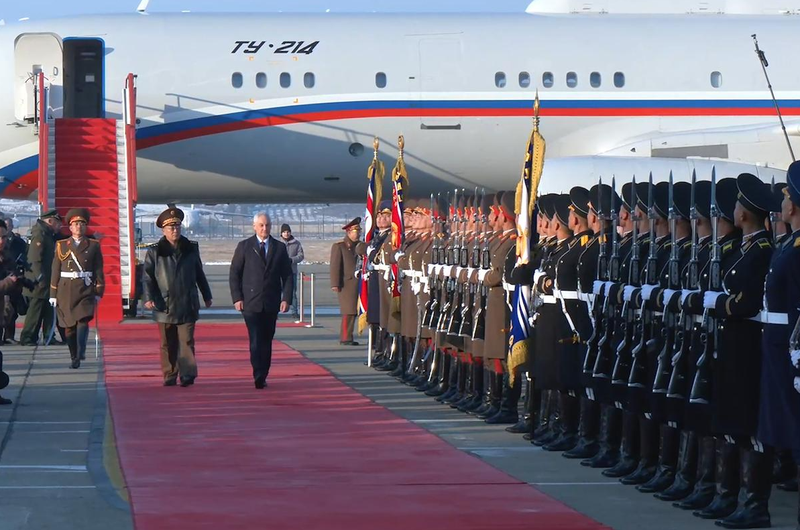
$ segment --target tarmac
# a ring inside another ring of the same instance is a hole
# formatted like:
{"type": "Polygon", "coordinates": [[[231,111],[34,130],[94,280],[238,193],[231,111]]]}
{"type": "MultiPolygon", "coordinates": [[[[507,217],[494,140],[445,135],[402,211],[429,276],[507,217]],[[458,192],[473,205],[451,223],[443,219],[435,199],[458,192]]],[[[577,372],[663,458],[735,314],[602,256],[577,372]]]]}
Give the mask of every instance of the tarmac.
{"type": "MultiPolygon", "coordinates": [[[[69,370],[66,346],[30,347],[4,346],[4,368],[11,377],[11,385],[1,393],[15,402],[12,406],[0,407],[0,530],[65,528],[98,529],[125,529],[133,527],[124,480],[116,456],[103,377],[102,339],[96,361],[92,333],[87,360],[79,370],[69,370]]],[[[621,530],[645,528],[656,530],[716,528],[712,521],[701,520],[652,497],[562,457],[559,453],[549,453],[505,431],[502,426],[491,426],[434,401],[386,375],[365,367],[366,346],[339,347],[333,295],[328,287],[326,266],[313,266],[306,269],[316,274],[317,327],[311,328],[279,328],[276,337],[331,372],[339,380],[396,415],[427,429],[449,444],[522,481],[603,524],[621,530]]],[[[201,322],[241,321],[231,308],[226,266],[206,267],[215,297],[214,307],[201,315],[201,322]]],[[[795,529],[798,494],[773,490],[770,507],[774,529],[795,529]]],[[[149,321],[145,316],[129,322],[133,333],[137,322],[149,321]]],[[[531,513],[531,528],[537,528],[536,513],[531,513]]]]}

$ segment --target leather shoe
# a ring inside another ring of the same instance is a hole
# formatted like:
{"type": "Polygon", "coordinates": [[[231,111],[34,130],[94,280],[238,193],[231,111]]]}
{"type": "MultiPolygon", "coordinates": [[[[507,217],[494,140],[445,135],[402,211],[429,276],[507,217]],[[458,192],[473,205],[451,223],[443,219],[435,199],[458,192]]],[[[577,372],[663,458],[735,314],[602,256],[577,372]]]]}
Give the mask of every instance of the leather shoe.
{"type": "Polygon", "coordinates": [[[12,404],[12,400],[5,398],[4,399],[1,395],[0,397],[0,405],[8,405],[12,404]]]}
{"type": "Polygon", "coordinates": [[[360,344],[356,341],[340,341],[340,345],[347,346],[357,346],[360,344]]]}
{"type": "Polygon", "coordinates": [[[256,389],[262,389],[266,388],[267,384],[265,380],[256,380],[254,383],[256,389]]]}
{"type": "Polygon", "coordinates": [[[163,386],[168,387],[177,385],[177,380],[175,379],[169,379],[164,381],[163,386]]]}
{"type": "Polygon", "coordinates": [[[190,386],[194,384],[194,378],[181,378],[180,386],[182,387],[186,387],[190,386]]]}
{"type": "Polygon", "coordinates": [[[70,365],[70,369],[78,369],[80,366],[80,359],[75,359],[73,360],[72,360],[70,365]]]}

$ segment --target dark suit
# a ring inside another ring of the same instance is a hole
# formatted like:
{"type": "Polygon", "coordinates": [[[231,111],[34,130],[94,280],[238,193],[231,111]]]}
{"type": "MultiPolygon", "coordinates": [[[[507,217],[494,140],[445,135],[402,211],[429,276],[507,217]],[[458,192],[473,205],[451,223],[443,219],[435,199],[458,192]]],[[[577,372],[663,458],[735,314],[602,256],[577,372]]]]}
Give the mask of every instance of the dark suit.
{"type": "Polygon", "coordinates": [[[265,260],[258,239],[255,235],[238,244],[233,256],[230,271],[230,288],[233,302],[243,301],[243,314],[248,330],[250,342],[250,353],[254,379],[263,382],[269,373],[272,351],[272,341],[274,336],[277,317],[282,301],[291,302],[293,290],[293,278],[291,262],[285,245],[270,236],[265,260]]]}

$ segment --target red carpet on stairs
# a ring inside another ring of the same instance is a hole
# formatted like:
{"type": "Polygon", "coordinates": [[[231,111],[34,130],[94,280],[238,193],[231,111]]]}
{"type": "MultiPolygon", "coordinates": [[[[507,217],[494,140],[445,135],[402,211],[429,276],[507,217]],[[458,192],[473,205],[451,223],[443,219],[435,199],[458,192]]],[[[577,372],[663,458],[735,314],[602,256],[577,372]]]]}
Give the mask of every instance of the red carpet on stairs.
{"type": "Polygon", "coordinates": [[[121,465],[129,490],[136,529],[278,529],[407,530],[413,528],[458,529],[597,529],[603,526],[472,456],[458,450],[427,431],[368,400],[286,345],[276,342],[268,389],[259,391],[253,389],[244,324],[199,324],[196,337],[199,376],[193,388],[162,387],[158,356],[158,331],[154,325],[121,325],[101,327],[109,399],[121,465]]]}

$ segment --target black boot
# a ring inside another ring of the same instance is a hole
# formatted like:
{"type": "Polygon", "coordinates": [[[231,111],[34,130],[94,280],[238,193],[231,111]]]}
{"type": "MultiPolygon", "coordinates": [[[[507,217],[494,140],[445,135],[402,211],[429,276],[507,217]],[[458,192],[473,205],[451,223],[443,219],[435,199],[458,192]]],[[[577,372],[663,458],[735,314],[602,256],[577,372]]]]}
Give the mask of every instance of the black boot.
{"type": "Polygon", "coordinates": [[[621,417],[621,411],[612,405],[603,405],[601,411],[599,440],[600,438],[599,451],[594,457],[581,461],[581,465],[593,468],[611,468],[617,465],[620,460],[621,417]]]}
{"type": "Polygon", "coordinates": [[[542,445],[543,449],[550,451],[568,451],[574,448],[578,441],[577,431],[578,427],[580,403],[577,397],[569,395],[566,391],[559,394],[559,405],[562,430],[558,436],[548,443],[542,445]]]}
{"type": "Polygon", "coordinates": [[[456,402],[460,401],[464,396],[466,388],[467,377],[469,366],[465,360],[459,360],[457,365],[458,367],[456,374],[456,379],[454,387],[455,391],[451,396],[447,397],[443,396],[440,400],[441,402],[449,405],[456,402]]]}
{"type": "Polygon", "coordinates": [[[711,436],[704,436],[699,441],[699,454],[697,475],[694,488],[691,494],[680,502],[672,504],[674,506],[686,510],[701,510],[709,505],[713,501],[715,490],[715,457],[716,453],[715,444],[715,439],[711,436]]]}
{"type": "Polygon", "coordinates": [[[618,463],[612,467],[603,471],[602,475],[613,478],[621,478],[630,475],[637,468],[639,461],[639,444],[640,440],[639,427],[639,418],[634,414],[624,410],[617,412],[621,412],[622,431],[621,448],[620,458],[618,463]]]}
{"type": "Polygon", "coordinates": [[[771,477],[773,465],[773,456],[770,448],[765,448],[765,452],[759,452],[751,448],[743,448],[740,453],[741,463],[741,488],[739,492],[738,506],[735,512],[723,519],[715,522],[717,526],[736,529],[769,528],[771,524],[768,504],[772,486],[771,477]]]}
{"type": "Polygon", "coordinates": [[[403,337],[400,338],[399,361],[399,365],[389,374],[392,376],[402,381],[406,377],[409,364],[409,349],[407,340],[403,337]]]}
{"type": "MultiPolygon", "coordinates": [[[[510,426],[505,429],[508,432],[516,434],[521,434],[530,432],[532,419],[532,405],[534,401],[533,395],[534,389],[529,379],[525,375],[524,380],[524,385],[526,389],[526,399],[524,403],[524,407],[523,414],[515,425],[510,426]]],[[[521,375],[517,378],[516,385],[520,385],[521,384],[520,380],[523,376],[521,375]]]]}
{"type": "Polygon", "coordinates": [[[624,477],[620,480],[622,484],[629,485],[638,485],[647,483],[655,476],[657,463],[659,446],[658,425],[651,420],[639,416],[640,454],[639,461],[637,467],[631,474],[624,477]]]}
{"type": "Polygon", "coordinates": [[[531,412],[531,420],[529,426],[529,431],[523,434],[523,440],[532,441],[535,431],[541,426],[542,419],[541,412],[544,392],[538,389],[537,390],[534,379],[529,380],[531,395],[531,402],[530,406],[531,412]]]}
{"type": "Polygon", "coordinates": [[[441,355],[441,366],[439,372],[439,377],[438,384],[425,392],[425,396],[438,397],[446,393],[449,388],[449,375],[451,367],[451,357],[447,352],[439,350],[439,354],[441,355]]]}
{"type": "Polygon", "coordinates": [[[521,383],[517,377],[515,388],[510,385],[510,380],[508,370],[504,370],[501,380],[502,382],[502,394],[498,413],[485,419],[485,423],[494,425],[501,424],[515,424],[518,420],[518,402],[521,390],[521,383]]]}
{"type": "Polygon", "coordinates": [[[475,415],[478,419],[484,420],[494,416],[499,412],[502,396],[502,375],[491,371],[490,376],[490,397],[489,408],[482,412],[475,415]]]}
{"type": "Polygon", "coordinates": [[[456,356],[451,357],[450,370],[449,368],[448,376],[447,391],[436,398],[436,401],[444,403],[444,400],[450,400],[458,391],[458,382],[462,361],[456,356]]]}
{"type": "Polygon", "coordinates": [[[482,405],[484,397],[484,385],[485,379],[482,359],[476,358],[473,364],[473,396],[469,401],[458,407],[458,410],[467,413],[471,411],[479,409],[482,405]]]}
{"type": "Polygon", "coordinates": [[[384,372],[392,372],[398,367],[399,363],[400,336],[397,334],[393,334],[391,338],[387,340],[388,351],[387,362],[375,368],[376,370],[384,372]]]}
{"type": "Polygon", "coordinates": [[[655,497],[661,500],[673,502],[686,498],[693,491],[697,473],[698,455],[698,436],[692,431],[682,431],[680,434],[678,467],[673,483],[668,488],[661,492],[655,494],[655,497]]]}
{"type": "Polygon", "coordinates": [[[781,484],[796,478],[795,474],[797,468],[793,459],[791,450],[779,449],[774,449],[774,462],[772,472],[772,484],[781,484]]]}
{"type": "Polygon", "coordinates": [[[600,447],[597,438],[600,409],[599,403],[583,395],[580,399],[579,439],[577,444],[574,448],[563,453],[563,457],[570,459],[586,459],[594,457],[599,451],[600,447]]]}
{"type": "Polygon", "coordinates": [[[696,516],[705,519],[719,519],[729,516],[736,510],[739,487],[739,452],[736,446],[721,439],[716,441],[716,491],[712,502],[704,509],[692,513],[696,516]]]}
{"type": "Polygon", "coordinates": [[[559,406],[560,392],[553,390],[548,390],[546,400],[543,400],[543,408],[545,420],[541,427],[535,431],[531,443],[537,446],[542,446],[555,440],[561,433],[563,429],[559,412],[559,406]]]}
{"type": "Polygon", "coordinates": [[[474,409],[466,411],[470,414],[477,415],[487,412],[491,408],[492,384],[492,374],[488,367],[484,364],[482,368],[482,386],[483,390],[481,394],[481,401],[479,406],[474,409]]]}
{"type": "Polygon", "coordinates": [[[666,425],[660,425],[660,443],[659,460],[656,473],[648,482],[637,486],[637,490],[644,493],[654,493],[663,491],[670,487],[675,479],[677,465],[680,433],[678,429],[670,427],[666,425]]]}

